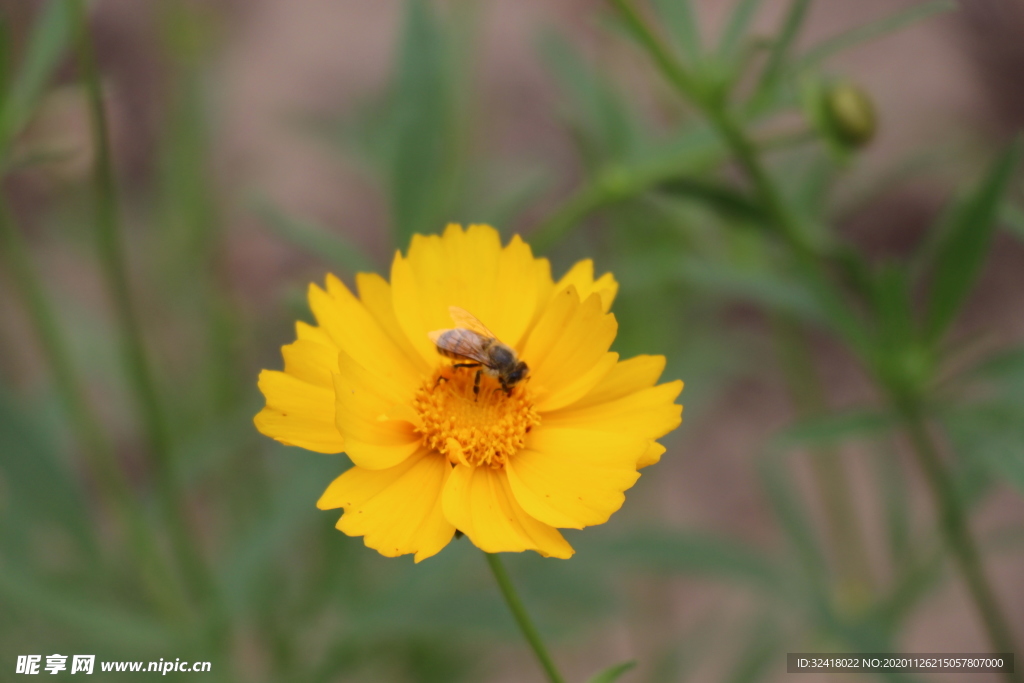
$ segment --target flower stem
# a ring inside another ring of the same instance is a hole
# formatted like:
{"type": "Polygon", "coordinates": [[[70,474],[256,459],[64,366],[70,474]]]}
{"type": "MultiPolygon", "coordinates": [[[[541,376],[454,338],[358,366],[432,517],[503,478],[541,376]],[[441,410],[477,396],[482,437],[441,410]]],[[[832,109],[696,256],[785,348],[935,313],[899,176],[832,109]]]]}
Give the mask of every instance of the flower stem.
{"type": "MultiPolygon", "coordinates": [[[[906,432],[939,512],[941,530],[947,545],[965,581],[986,630],[991,645],[996,653],[1010,653],[1014,651],[1014,642],[1010,627],[999,606],[997,598],[985,573],[976,543],[968,527],[966,514],[960,501],[954,481],[940,456],[920,410],[913,406],[904,406],[900,410],[906,432]]],[[[1020,673],[1006,673],[1006,680],[1010,683],[1020,683],[1024,678],[1020,673]]]]}
{"type": "Polygon", "coordinates": [[[551,683],[565,683],[564,679],[558,671],[539,634],[526,611],[518,594],[512,583],[503,563],[497,554],[485,553],[488,562],[506,602],[524,636],[529,643],[551,683]]]}

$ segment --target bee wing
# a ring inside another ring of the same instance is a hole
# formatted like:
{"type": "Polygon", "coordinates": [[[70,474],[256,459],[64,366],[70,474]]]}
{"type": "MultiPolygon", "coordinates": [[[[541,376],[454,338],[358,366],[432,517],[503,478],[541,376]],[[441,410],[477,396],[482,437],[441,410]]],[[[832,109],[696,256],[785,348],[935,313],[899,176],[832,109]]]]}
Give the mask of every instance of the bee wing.
{"type": "Polygon", "coordinates": [[[489,366],[491,362],[487,350],[487,343],[491,340],[471,330],[459,328],[454,329],[436,330],[428,333],[428,336],[438,349],[443,351],[450,355],[468,359],[489,366]]]}
{"type": "Polygon", "coordinates": [[[455,306],[449,306],[450,315],[457,327],[466,329],[488,338],[495,339],[496,337],[482,322],[469,312],[462,308],[455,306]]]}

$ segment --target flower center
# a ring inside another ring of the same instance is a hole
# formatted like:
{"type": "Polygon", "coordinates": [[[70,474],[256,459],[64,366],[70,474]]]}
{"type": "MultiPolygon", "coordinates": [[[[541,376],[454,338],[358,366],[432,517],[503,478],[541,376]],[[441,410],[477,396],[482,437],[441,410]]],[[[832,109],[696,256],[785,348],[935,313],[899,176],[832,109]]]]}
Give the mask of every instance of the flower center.
{"type": "Polygon", "coordinates": [[[420,431],[426,445],[446,456],[451,463],[475,466],[489,466],[496,469],[503,467],[508,458],[524,447],[526,435],[532,427],[540,424],[540,417],[528,397],[524,385],[516,386],[508,395],[496,380],[485,373],[479,379],[479,393],[473,392],[478,369],[443,366],[416,392],[413,405],[421,419],[420,431]]]}

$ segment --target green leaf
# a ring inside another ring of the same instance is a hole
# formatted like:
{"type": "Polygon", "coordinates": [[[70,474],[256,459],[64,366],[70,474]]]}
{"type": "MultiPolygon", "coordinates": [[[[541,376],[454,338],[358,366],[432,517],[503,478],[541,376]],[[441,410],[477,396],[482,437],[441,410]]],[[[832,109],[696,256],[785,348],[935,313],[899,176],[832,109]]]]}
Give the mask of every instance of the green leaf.
{"type": "Polygon", "coordinates": [[[770,560],[751,547],[722,537],[694,532],[659,529],[644,529],[604,542],[592,548],[590,552],[599,553],[606,563],[629,566],[648,572],[701,576],[718,580],[742,582],[761,589],[778,590],[780,583],[778,569],[770,560]]]}
{"type": "Polygon", "coordinates": [[[776,450],[761,458],[758,464],[758,472],[762,487],[770,505],[801,565],[808,589],[821,608],[825,610],[827,590],[823,582],[828,573],[824,553],[816,537],[810,514],[805,508],[788,472],[786,459],[776,450]]]}
{"type": "Polygon", "coordinates": [[[1007,203],[1003,208],[1001,218],[1008,231],[1019,240],[1024,241],[1024,211],[1017,207],[1007,203]]]}
{"type": "Polygon", "coordinates": [[[956,208],[944,236],[939,244],[934,265],[925,325],[926,338],[933,342],[938,340],[948,329],[966,298],[981,269],[995,229],[1002,199],[1012,177],[1022,144],[1018,140],[993,163],[985,177],[971,195],[956,208]]]}
{"type": "Polygon", "coordinates": [[[884,511],[886,540],[894,566],[900,567],[913,557],[914,549],[914,539],[911,532],[910,502],[907,495],[907,477],[902,460],[893,447],[891,440],[878,440],[873,459],[875,482],[880,495],[884,511]]]}
{"type": "Polygon", "coordinates": [[[89,508],[80,485],[65,462],[59,456],[59,444],[54,440],[52,427],[38,418],[45,410],[38,402],[26,405],[24,399],[18,399],[0,385],[0,443],[3,456],[0,460],[0,477],[5,488],[6,507],[0,518],[0,540],[15,544],[13,550],[24,553],[27,536],[40,523],[53,523],[70,533],[82,551],[91,555],[95,550],[95,533],[87,513],[89,508]]]}
{"type": "Polygon", "coordinates": [[[833,55],[862,43],[870,41],[925,20],[939,14],[954,10],[958,7],[953,0],[934,0],[899,10],[886,17],[852,29],[825,40],[810,48],[798,60],[798,68],[802,70],[816,66],[833,55]]]}
{"type": "Polygon", "coordinates": [[[875,283],[874,303],[878,318],[878,328],[879,344],[889,349],[899,352],[909,348],[915,342],[916,334],[912,306],[910,299],[910,289],[906,268],[899,264],[887,263],[881,267],[875,283]]]}
{"type": "Polygon", "coordinates": [[[895,634],[899,632],[901,626],[915,614],[914,609],[938,587],[945,567],[944,556],[940,549],[935,549],[900,572],[893,586],[872,610],[871,619],[888,633],[895,634]]]}
{"type": "Polygon", "coordinates": [[[691,63],[697,63],[701,57],[701,43],[699,26],[692,0],[653,0],[653,4],[664,23],[668,33],[683,50],[683,53],[691,63]]]}
{"type": "Polygon", "coordinates": [[[0,14],[0,91],[5,97],[12,75],[12,34],[9,15],[5,13],[0,14]]]}
{"type": "Polygon", "coordinates": [[[755,107],[768,100],[781,81],[784,71],[788,65],[793,46],[803,26],[810,4],[810,0],[791,0],[782,24],[769,52],[766,64],[763,70],[752,101],[755,107]]]}
{"type": "Polygon", "coordinates": [[[743,37],[748,31],[755,15],[761,4],[761,0],[737,0],[732,12],[723,32],[718,48],[718,54],[720,58],[727,58],[735,52],[743,37]]]}
{"type": "Polygon", "coordinates": [[[978,461],[993,475],[1016,488],[1020,493],[1024,494],[1024,410],[1015,402],[995,401],[964,409],[947,416],[945,423],[961,457],[978,461]]]}
{"type": "Polygon", "coordinates": [[[309,221],[288,216],[279,209],[265,201],[255,200],[252,205],[254,210],[263,220],[268,228],[275,234],[295,246],[333,266],[348,272],[361,272],[374,270],[373,262],[360,248],[339,234],[331,232],[309,221]]]}
{"type": "Polygon", "coordinates": [[[0,566],[0,601],[20,607],[29,614],[49,619],[63,627],[72,629],[92,643],[102,643],[137,651],[153,652],[176,642],[173,634],[161,624],[144,615],[129,611],[98,599],[52,585],[39,579],[32,571],[13,567],[9,562],[0,566]]]}
{"type": "Polygon", "coordinates": [[[631,160],[638,145],[637,125],[623,97],[603,75],[589,65],[577,49],[562,37],[554,32],[547,32],[542,36],[539,47],[543,60],[558,82],[560,91],[567,97],[572,121],[585,162],[592,167],[631,160]]]}
{"type": "Polygon", "coordinates": [[[680,259],[677,267],[680,277],[688,284],[715,291],[728,296],[749,301],[792,314],[803,320],[818,322],[825,320],[825,314],[819,306],[817,298],[804,287],[801,282],[760,266],[754,267],[743,267],[720,261],[687,257],[680,259]]]}
{"type": "Polygon", "coordinates": [[[725,681],[729,683],[754,683],[763,679],[774,672],[773,664],[780,649],[783,636],[779,624],[768,616],[760,616],[752,625],[742,650],[735,659],[735,663],[725,681]]]}
{"type": "Polygon", "coordinates": [[[1006,397],[1012,401],[1024,401],[1024,347],[1018,346],[997,353],[989,357],[973,370],[972,374],[981,379],[997,385],[1006,397]]]}
{"type": "Polygon", "coordinates": [[[663,181],[657,189],[671,196],[696,200],[721,213],[733,218],[757,224],[765,222],[766,217],[762,208],[747,195],[727,185],[704,178],[693,176],[680,176],[663,181]]]}
{"type": "Polygon", "coordinates": [[[778,446],[790,448],[825,445],[839,443],[855,438],[866,438],[876,436],[889,430],[894,424],[894,418],[888,414],[866,408],[865,410],[853,410],[800,420],[776,436],[774,441],[778,446]]]}
{"type": "Polygon", "coordinates": [[[394,103],[391,110],[396,116],[394,145],[390,171],[391,206],[397,244],[406,245],[414,233],[433,233],[442,227],[441,209],[446,199],[447,150],[450,138],[448,97],[450,84],[445,70],[444,39],[439,21],[427,0],[406,0],[405,24],[395,81],[394,103]]]}
{"type": "Polygon", "coordinates": [[[622,674],[634,668],[637,663],[634,659],[610,667],[588,679],[588,683],[613,683],[619,679],[622,674]]]}
{"type": "Polygon", "coordinates": [[[73,15],[71,11],[71,3],[64,0],[51,0],[42,11],[31,32],[26,50],[20,61],[20,65],[9,89],[3,96],[3,103],[0,109],[0,157],[6,156],[9,144],[27,122],[70,40],[73,26],[73,15]]]}

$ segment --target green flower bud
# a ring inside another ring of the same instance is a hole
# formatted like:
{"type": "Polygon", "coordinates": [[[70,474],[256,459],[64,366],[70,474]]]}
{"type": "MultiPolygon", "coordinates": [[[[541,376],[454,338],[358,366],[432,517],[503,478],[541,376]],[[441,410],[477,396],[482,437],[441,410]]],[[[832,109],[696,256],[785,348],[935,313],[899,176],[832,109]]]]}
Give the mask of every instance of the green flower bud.
{"type": "Polygon", "coordinates": [[[876,131],[876,116],[873,104],[865,91],[856,85],[844,83],[827,86],[823,91],[822,112],[830,132],[845,146],[855,148],[862,147],[871,141],[876,131]]]}

